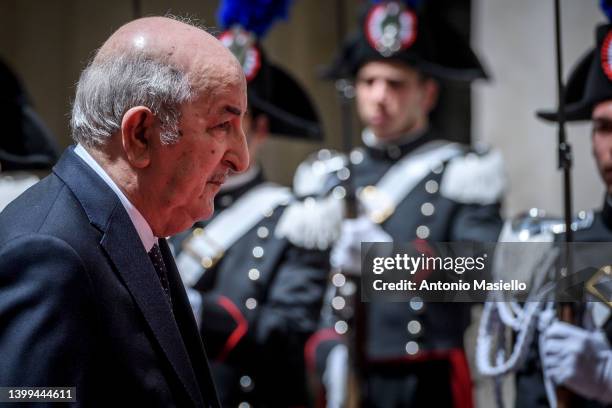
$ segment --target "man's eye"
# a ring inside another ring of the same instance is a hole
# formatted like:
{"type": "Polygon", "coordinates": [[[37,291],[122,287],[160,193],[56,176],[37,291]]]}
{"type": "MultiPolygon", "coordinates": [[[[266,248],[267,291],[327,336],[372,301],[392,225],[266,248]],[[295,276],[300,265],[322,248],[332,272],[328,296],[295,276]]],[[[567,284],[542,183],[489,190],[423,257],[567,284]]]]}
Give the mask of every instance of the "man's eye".
{"type": "Polygon", "coordinates": [[[593,126],[593,131],[599,133],[612,133],[612,122],[610,121],[605,121],[597,120],[599,121],[594,121],[593,126]]]}
{"type": "Polygon", "coordinates": [[[400,89],[405,86],[404,82],[400,81],[388,81],[388,84],[391,89],[400,89]]]}
{"type": "Polygon", "coordinates": [[[215,131],[216,130],[228,131],[229,130],[231,125],[229,121],[226,121],[214,127],[215,131]]]}

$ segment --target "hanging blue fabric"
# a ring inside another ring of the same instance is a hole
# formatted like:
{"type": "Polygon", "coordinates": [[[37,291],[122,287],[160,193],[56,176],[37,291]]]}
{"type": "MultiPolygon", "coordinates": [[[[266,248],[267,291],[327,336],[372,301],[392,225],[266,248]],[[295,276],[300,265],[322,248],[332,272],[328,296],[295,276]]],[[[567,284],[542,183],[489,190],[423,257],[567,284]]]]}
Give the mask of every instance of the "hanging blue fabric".
{"type": "Polygon", "coordinates": [[[609,22],[612,22],[612,0],[600,0],[600,7],[603,12],[606,16],[609,22]]]}
{"type": "Polygon", "coordinates": [[[268,30],[276,20],[286,20],[288,16],[291,0],[223,0],[220,6],[217,15],[217,21],[225,30],[235,24],[238,24],[247,30],[254,32],[260,38],[264,36],[268,30]]]}
{"type": "MultiPolygon", "coordinates": [[[[418,8],[424,0],[402,0],[409,8],[413,9],[413,10],[418,8]]],[[[371,0],[372,3],[377,4],[375,3],[380,3],[389,0],[371,0]]]]}

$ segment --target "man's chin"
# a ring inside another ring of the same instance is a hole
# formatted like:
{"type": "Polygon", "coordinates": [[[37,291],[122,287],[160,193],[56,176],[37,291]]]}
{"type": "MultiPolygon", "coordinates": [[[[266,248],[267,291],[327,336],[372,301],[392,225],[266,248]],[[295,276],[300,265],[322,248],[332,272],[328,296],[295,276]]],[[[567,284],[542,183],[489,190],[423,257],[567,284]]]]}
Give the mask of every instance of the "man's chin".
{"type": "Polygon", "coordinates": [[[215,197],[218,191],[214,191],[216,192],[210,193],[205,195],[205,199],[203,200],[204,206],[200,209],[199,214],[197,221],[209,219],[213,214],[215,209],[214,202],[215,197]]]}

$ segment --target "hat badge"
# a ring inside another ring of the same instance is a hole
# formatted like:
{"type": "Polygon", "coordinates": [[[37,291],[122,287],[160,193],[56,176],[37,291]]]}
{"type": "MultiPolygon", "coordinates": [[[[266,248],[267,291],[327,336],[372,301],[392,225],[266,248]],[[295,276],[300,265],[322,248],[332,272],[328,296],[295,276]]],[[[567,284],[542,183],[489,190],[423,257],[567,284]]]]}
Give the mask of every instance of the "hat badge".
{"type": "Polygon", "coordinates": [[[601,51],[601,62],[603,70],[608,79],[612,81],[612,31],[609,31],[606,36],[602,44],[601,51]]]}
{"type": "Polygon", "coordinates": [[[388,57],[398,52],[411,46],[417,38],[417,18],[415,13],[407,8],[402,4],[392,1],[378,4],[371,9],[368,14],[365,21],[365,33],[369,44],[383,56],[388,57]]]}
{"type": "Polygon", "coordinates": [[[252,33],[245,30],[241,27],[237,25],[222,33],[219,38],[222,44],[227,47],[238,60],[243,69],[247,82],[249,82],[256,77],[261,67],[261,52],[257,47],[255,37],[252,33]]]}

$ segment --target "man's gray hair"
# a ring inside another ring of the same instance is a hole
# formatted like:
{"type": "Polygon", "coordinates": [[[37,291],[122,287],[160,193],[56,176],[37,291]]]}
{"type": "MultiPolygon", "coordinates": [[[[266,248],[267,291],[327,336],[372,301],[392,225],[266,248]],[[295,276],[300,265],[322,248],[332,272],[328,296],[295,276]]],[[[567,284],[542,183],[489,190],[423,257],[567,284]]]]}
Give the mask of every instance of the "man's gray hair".
{"type": "Polygon", "coordinates": [[[178,125],[181,105],[191,100],[194,94],[187,74],[161,57],[146,55],[139,52],[127,52],[123,54],[106,58],[101,61],[93,60],[82,73],[77,86],[75,99],[72,108],[71,125],[73,141],[94,148],[105,144],[115,132],[120,129],[123,116],[128,109],[137,106],[147,106],[161,122],[161,142],[167,144],[177,142],[179,135],[178,125]]]}

